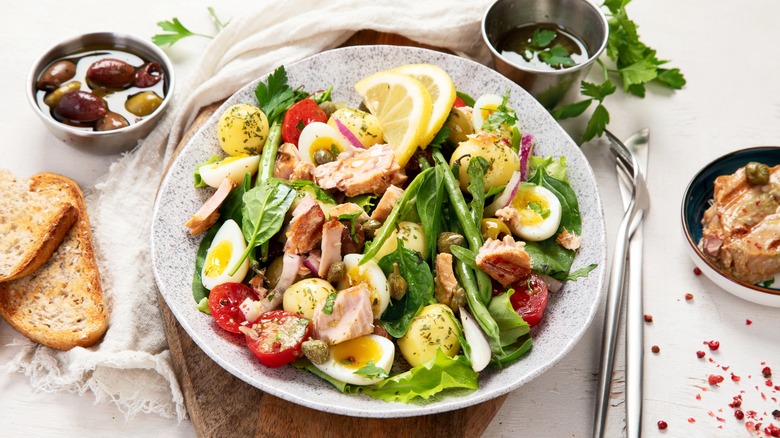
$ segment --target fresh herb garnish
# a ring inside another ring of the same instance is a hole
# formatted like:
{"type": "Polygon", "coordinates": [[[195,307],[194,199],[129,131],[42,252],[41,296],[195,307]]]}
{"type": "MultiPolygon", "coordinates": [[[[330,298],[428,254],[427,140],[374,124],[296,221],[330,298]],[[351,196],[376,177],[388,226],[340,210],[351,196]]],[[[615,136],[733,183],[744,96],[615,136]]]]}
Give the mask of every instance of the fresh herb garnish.
{"type": "Polygon", "coordinates": [[[545,219],[550,216],[550,211],[548,208],[544,208],[539,202],[531,201],[533,202],[529,202],[527,206],[529,210],[530,210],[536,213],[544,219],[545,219]]]}
{"type": "Polygon", "coordinates": [[[337,296],[337,294],[335,293],[330,293],[327,297],[325,302],[323,306],[323,313],[327,315],[331,315],[333,312],[334,303],[337,296]]]}
{"type": "Polygon", "coordinates": [[[621,85],[624,92],[643,98],[646,92],[646,84],[653,82],[672,89],[680,89],[687,83],[679,68],[667,68],[661,67],[669,61],[658,59],[656,51],[641,41],[637,31],[638,25],[628,17],[625,7],[632,0],[606,0],[603,5],[609,9],[609,34],[606,53],[607,58],[612,61],[612,67],[608,67],[600,58],[598,62],[604,72],[604,81],[600,84],[583,81],[581,85],[581,91],[587,98],[561,107],[551,112],[556,119],[565,119],[580,116],[596,100],[598,103],[587,125],[583,138],[583,142],[602,135],[610,119],[609,114],[603,103],[605,97],[614,93],[616,88],[611,79],[613,78],[621,85]]]}
{"type": "Polygon", "coordinates": [[[308,94],[301,87],[294,89],[288,85],[287,75],[283,65],[278,67],[275,71],[268,76],[266,83],[261,82],[256,86],[255,94],[261,109],[265,113],[270,126],[291,106],[298,101],[308,96],[308,94]]]}
{"type": "Polygon", "coordinates": [[[507,89],[498,108],[489,115],[483,127],[484,131],[493,131],[498,129],[505,123],[509,126],[513,126],[517,121],[517,116],[514,110],[507,106],[510,90],[507,89]]]}
{"type": "Polygon", "coordinates": [[[369,361],[366,365],[354,372],[354,374],[361,375],[371,379],[384,379],[390,376],[387,373],[384,369],[377,366],[373,361],[369,361]]]}
{"type": "MultiPolygon", "coordinates": [[[[192,32],[181,23],[175,16],[172,20],[158,22],[157,24],[165,33],[157,34],[151,37],[153,44],[160,46],[172,45],[185,37],[198,36],[211,39],[215,36],[201,33],[192,32]]],[[[213,8],[209,6],[207,9],[218,31],[226,27],[230,21],[224,23],[218,18],[213,8]]]]}
{"type": "Polygon", "coordinates": [[[359,217],[364,214],[363,210],[352,213],[346,213],[338,216],[337,220],[342,221],[348,221],[350,229],[350,235],[353,241],[357,242],[356,224],[359,217]]]}
{"type": "Polygon", "coordinates": [[[546,47],[554,40],[557,35],[555,31],[547,29],[536,28],[533,33],[531,41],[531,44],[536,47],[541,49],[546,47]]]}
{"type": "Polygon", "coordinates": [[[572,59],[568,50],[560,45],[556,45],[543,51],[539,52],[539,58],[544,62],[551,66],[561,68],[574,66],[576,63],[572,59]]]}

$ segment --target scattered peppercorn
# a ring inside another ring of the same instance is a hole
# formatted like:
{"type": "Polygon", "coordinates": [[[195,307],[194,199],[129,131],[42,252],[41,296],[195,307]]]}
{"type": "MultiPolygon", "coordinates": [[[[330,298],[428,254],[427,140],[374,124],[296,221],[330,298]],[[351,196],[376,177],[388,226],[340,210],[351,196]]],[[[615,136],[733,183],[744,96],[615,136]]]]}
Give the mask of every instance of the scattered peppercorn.
{"type": "Polygon", "coordinates": [[[657,426],[659,430],[665,430],[668,428],[668,424],[664,421],[663,420],[659,420],[657,423],[657,426]]]}
{"type": "Polygon", "coordinates": [[[708,378],[708,383],[713,386],[723,382],[724,378],[723,376],[711,374],[708,378]]]}
{"type": "Polygon", "coordinates": [[[744,417],[744,412],[738,409],[734,412],[735,417],[739,420],[742,420],[744,417]]]}
{"type": "Polygon", "coordinates": [[[705,356],[705,352],[703,351],[697,351],[696,354],[698,358],[703,358],[705,356]]]}
{"type": "Polygon", "coordinates": [[[689,301],[693,299],[694,297],[692,293],[686,293],[685,296],[686,301],[689,301]]]}
{"type": "Polygon", "coordinates": [[[750,325],[752,324],[752,320],[748,319],[746,319],[746,325],[750,325]]]}
{"type": "Polygon", "coordinates": [[[693,269],[693,273],[698,276],[702,274],[702,272],[700,268],[696,267],[693,269]]]}
{"type": "Polygon", "coordinates": [[[713,351],[718,350],[720,345],[719,341],[712,340],[710,341],[705,341],[704,344],[708,345],[709,349],[713,351]]]}
{"type": "Polygon", "coordinates": [[[762,369],[762,373],[764,377],[765,378],[769,379],[772,375],[771,368],[767,366],[762,369]]]}
{"type": "Polygon", "coordinates": [[[656,345],[654,345],[651,347],[651,351],[656,354],[660,352],[660,347],[656,345]]]}
{"type": "Polygon", "coordinates": [[[776,409],[772,411],[772,414],[774,418],[780,420],[780,410],[776,409]]]}
{"type": "Polygon", "coordinates": [[[644,317],[644,321],[649,323],[653,322],[653,316],[649,314],[645,314],[644,317]]]}

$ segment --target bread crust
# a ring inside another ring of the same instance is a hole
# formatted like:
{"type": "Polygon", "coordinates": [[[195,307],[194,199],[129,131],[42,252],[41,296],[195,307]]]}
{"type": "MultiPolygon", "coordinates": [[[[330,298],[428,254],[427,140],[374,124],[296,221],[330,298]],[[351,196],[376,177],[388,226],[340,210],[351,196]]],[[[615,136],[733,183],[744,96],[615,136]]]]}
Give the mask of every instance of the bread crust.
{"type": "MultiPolygon", "coordinates": [[[[44,223],[38,224],[23,223],[14,225],[28,228],[32,234],[33,239],[26,247],[14,266],[7,272],[0,272],[0,282],[10,281],[33,273],[41,267],[50,257],[59,245],[78,218],[79,210],[77,206],[70,202],[59,202],[56,209],[48,217],[38,218],[44,223]]],[[[47,196],[42,191],[49,190],[49,186],[31,181],[30,190],[36,196],[47,196]]],[[[12,216],[4,219],[12,222],[19,219],[12,216]]]]}
{"type": "Polygon", "coordinates": [[[90,347],[100,340],[108,327],[108,313],[103,297],[99,274],[92,244],[92,235],[82,192],[75,182],[63,176],[50,173],[42,173],[32,177],[32,186],[39,190],[55,190],[65,195],[78,210],[78,219],[49,259],[34,274],[8,282],[0,283],[0,314],[12,327],[32,340],[57,350],[67,350],[77,346],[90,347]]]}

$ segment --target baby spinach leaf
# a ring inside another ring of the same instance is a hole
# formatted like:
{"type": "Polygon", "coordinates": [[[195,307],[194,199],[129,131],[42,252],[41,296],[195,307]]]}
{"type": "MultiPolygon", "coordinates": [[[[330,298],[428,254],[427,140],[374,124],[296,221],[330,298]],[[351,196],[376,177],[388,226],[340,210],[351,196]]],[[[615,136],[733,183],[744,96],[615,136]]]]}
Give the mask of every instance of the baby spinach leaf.
{"type": "Polygon", "coordinates": [[[280,182],[285,184],[296,189],[299,189],[303,191],[313,193],[316,200],[330,204],[337,204],[336,200],[328,193],[315,184],[313,181],[307,180],[298,180],[294,181],[280,180],[280,182]]]}
{"type": "Polygon", "coordinates": [[[216,224],[209,228],[200,243],[196,254],[194,275],[193,273],[192,287],[193,297],[196,303],[209,296],[209,290],[203,286],[201,274],[208,250],[219,228],[216,224]]]}
{"type": "Polygon", "coordinates": [[[432,299],[434,287],[433,277],[430,267],[419,255],[416,251],[405,248],[401,239],[398,239],[398,244],[395,251],[381,258],[378,263],[387,277],[394,271],[393,265],[397,264],[400,275],[407,281],[407,293],[399,300],[392,300],[391,304],[380,318],[384,327],[392,337],[399,338],[405,334],[412,320],[419,310],[432,299]]]}
{"type": "Polygon", "coordinates": [[[441,231],[442,227],[442,204],[445,197],[443,181],[443,175],[441,167],[436,167],[433,173],[429,173],[423,178],[417,198],[416,203],[417,212],[422,225],[426,240],[424,259],[433,261],[436,252],[437,238],[441,231]]]}
{"type": "Polygon", "coordinates": [[[238,224],[243,224],[243,216],[242,212],[243,208],[243,196],[245,192],[251,189],[251,175],[246,173],[242,184],[233,189],[228,195],[222,204],[219,209],[220,218],[219,219],[220,222],[230,219],[234,220],[238,224]]]}

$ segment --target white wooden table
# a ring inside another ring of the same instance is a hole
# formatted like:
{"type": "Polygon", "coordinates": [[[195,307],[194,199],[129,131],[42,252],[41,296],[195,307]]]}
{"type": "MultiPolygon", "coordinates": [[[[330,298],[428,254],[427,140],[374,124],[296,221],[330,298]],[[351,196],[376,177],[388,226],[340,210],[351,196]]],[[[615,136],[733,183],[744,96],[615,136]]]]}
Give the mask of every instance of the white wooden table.
{"type": "MultiPolygon", "coordinates": [[[[746,420],[737,420],[727,403],[743,391],[743,410],[753,410],[769,424],[773,409],[780,409],[780,391],[766,386],[760,372],[765,365],[776,369],[776,381],[780,385],[779,310],[760,307],[727,294],[705,278],[693,275],[693,265],[686,255],[678,218],[683,189],[698,169],[720,155],[742,147],[780,144],[780,58],[775,47],[780,38],[780,2],[769,0],[757,0],[741,6],[726,0],[635,0],[628,9],[644,40],[685,73],[689,85],[676,94],[654,88],[644,100],[617,95],[606,101],[612,117],[611,130],[623,138],[648,125],[652,131],[648,182],[652,206],[645,223],[645,310],[655,321],[645,326],[645,408],[643,429],[645,436],[756,436],[745,429],[746,420]],[[716,388],[706,382],[710,374],[724,375],[727,379],[716,388]],[[703,341],[719,340],[721,349],[711,353],[703,341]],[[660,419],[669,424],[664,433],[656,425],[660,419]],[[704,360],[696,357],[698,349],[708,353],[704,360]],[[661,347],[658,355],[650,352],[652,344],[661,347]],[[693,300],[685,301],[686,292],[694,295],[693,300]],[[742,378],[734,383],[731,373],[742,378]]],[[[156,22],[177,16],[192,30],[211,32],[206,0],[170,2],[143,0],[100,7],[96,1],[7,2],[0,32],[0,82],[4,94],[0,102],[0,165],[23,177],[41,171],[59,172],[88,187],[118,156],[96,156],[77,151],[57,141],[46,130],[29,107],[24,92],[26,75],[35,58],[54,43],[81,32],[113,30],[149,37],[157,32],[156,22]]],[[[488,436],[589,436],[592,427],[599,345],[604,306],[593,324],[573,351],[544,375],[511,394],[484,435],[488,436]]],[[[195,436],[192,424],[142,413],[128,420],[110,401],[95,403],[92,395],[34,392],[25,375],[0,372],[0,436],[195,436]]],[[[611,159],[602,141],[594,141],[583,147],[595,170],[606,215],[611,248],[622,211],[611,159]]],[[[179,80],[184,80],[208,40],[190,37],[168,50],[179,80]]],[[[620,348],[610,416],[609,436],[620,436],[623,427],[622,352],[620,348]]],[[[20,336],[9,327],[0,322],[0,365],[10,361],[14,350],[6,346],[20,336]]],[[[232,0],[214,5],[223,20],[241,13],[243,2],[232,0]]],[[[565,125],[575,138],[582,132],[581,121],[565,125]]]]}

